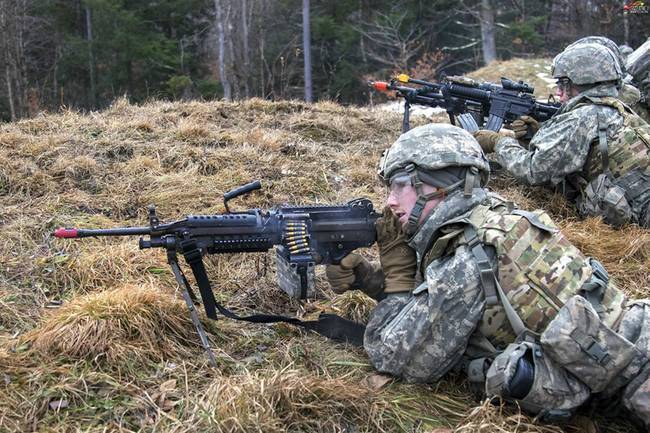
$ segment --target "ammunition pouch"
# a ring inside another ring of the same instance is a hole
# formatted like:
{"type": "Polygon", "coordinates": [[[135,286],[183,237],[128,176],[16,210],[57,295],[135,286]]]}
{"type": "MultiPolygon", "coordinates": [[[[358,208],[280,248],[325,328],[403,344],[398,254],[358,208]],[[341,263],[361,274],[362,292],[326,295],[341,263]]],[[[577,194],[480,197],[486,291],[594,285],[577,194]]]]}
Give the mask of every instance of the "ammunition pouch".
{"type": "Polygon", "coordinates": [[[612,181],[608,175],[603,173],[587,184],[582,196],[577,199],[577,208],[582,217],[593,216],[602,216],[605,222],[615,227],[619,227],[632,221],[632,209],[626,197],[625,190],[620,186],[612,181]]]}
{"type": "Polygon", "coordinates": [[[642,172],[638,168],[627,173],[616,180],[616,184],[620,186],[625,191],[626,197],[632,209],[633,215],[633,221],[642,227],[650,227],[650,174],[642,172]]]}
{"type": "Polygon", "coordinates": [[[569,299],[549,324],[541,336],[541,345],[545,353],[560,366],[580,379],[594,393],[604,392],[610,393],[625,385],[637,375],[648,360],[636,346],[603,323],[591,303],[581,296],[577,295],[569,299]]]}
{"type": "Polygon", "coordinates": [[[577,206],[581,216],[602,216],[605,222],[617,227],[627,223],[636,223],[643,227],[650,227],[650,175],[635,169],[614,180],[610,174],[604,172],[587,184],[581,197],[577,198],[577,206]]]}
{"type": "Polygon", "coordinates": [[[559,422],[568,421],[576,409],[584,403],[590,396],[589,389],[579,380],[560,366],[552,359],[544,353],[538,344],[527,341],[510,344],[505,351],[497,356],[486,373],[485,389],[488,396],[498,396],[508,401],[515,402],[524,410],[539,417],[543,420],[549,422],[559,422]]]}

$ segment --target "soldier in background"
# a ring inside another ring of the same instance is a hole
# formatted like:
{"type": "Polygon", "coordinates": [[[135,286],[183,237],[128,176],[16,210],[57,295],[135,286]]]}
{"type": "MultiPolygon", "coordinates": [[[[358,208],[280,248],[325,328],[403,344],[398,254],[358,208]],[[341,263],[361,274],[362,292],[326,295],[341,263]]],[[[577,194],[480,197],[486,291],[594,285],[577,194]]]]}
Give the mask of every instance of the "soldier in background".
{"type": "Polygon", "coordinates": [[[474,133],[485,153],[495,152],[498,162],[518,180],[531,185],[550,185],[556,187],[575,203],[581,216],[602,216],[606,222],[616,227],[631,222],[650,228],[650,126],[617,99],[622,73],[616,56],[603,45],[582,43],[568,48],[553,59],[552,73],[558,84],[557,95],[563,105],[553,118],[543,123],[526,149],[513,139],[485,129],[474,133]]]}
{"type": "Polygon", "coordinates": [[[619,51],[620,53],[620,57],[622,61],[623,64],[626,64],[628,56],[634,51],[630,46],[626,44],[623,44],[618,46],[619,51]]]}
{"type": "Polygon", "coordinates": [[[565,238],[544,211],[526,212],[484,189],[489,173],[488,162],[475,139],[466,131],[447,124],[428,124],[404,133],[385,153],[380,164],[380,177],[388,188],[387,209],[378,227],[381,267],[377,267],[353,252],[338,265],[328,265],[327,276],[336,292],[359,288],[379,300],[365,331],[364,346],[375,369],[414,382],[435,382],[452,369],[465,368],[471,382],[482,387],[489,396],[500,396],[549,421],[564,421],[593,396],[604,399],[622,397],[623,405],[650,427],[650,303],[627,301],[598,261],[586,257],[565,238]]]}
{"type": "Polygon", "coordinates": [[[647,117],[648,113],[641,105],[641,91],[631,81],[631,76],[628,75],[624,56],[617,44],[608,38],[601,36],[588,36],[578,40],[566,47],[567,50],[579,45],[586,44],[599,44],[604,46],[610,50],[614,55],[619,65],[621,72],[621,78],[618,99],[626,104],[637,114],[647,122],[650,122],[650,117],[647,117]]]}
{"type": "Polygon", "coordinates": [[[640,89],[641,97],[638,107],[631,107],[650,124],[650,39],[643,44],[631,53],[629,55],[626,60],[626,66],[628,73],[629,81],[640,89]]]}

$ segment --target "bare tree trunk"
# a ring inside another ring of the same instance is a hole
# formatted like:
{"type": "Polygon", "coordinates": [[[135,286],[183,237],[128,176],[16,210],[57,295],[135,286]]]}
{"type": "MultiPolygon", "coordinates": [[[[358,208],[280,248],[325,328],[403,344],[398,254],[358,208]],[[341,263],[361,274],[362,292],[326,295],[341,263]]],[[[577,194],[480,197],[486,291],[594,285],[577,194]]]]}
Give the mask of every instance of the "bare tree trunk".
{"type": "Polygon", "coordinates": [[[493,7],[491,0],[481,0],[480,24],[481,30],[482,45],[483,59],[486,65],[496,60],[495,28],[494,24],[495,16],[493,7]]]}
{"type": "Polygon", "coordinates": [[[9,65],[10,64],[6,63],[5,68],[8,97],[10,112],[11,121],[15,121],[17,119],[14,101],[12,85],[12,81],[10,71],[9,65]]]}
{"type": "Polygon", "coordinates": [[[226,39],[228,52],[226,68],[229,77],[230,85],[233,99],[239,100],[240,98],[239,76],[236,70],[235,59],[234,42],[232,21],[232,17],[235,12],[231,5],[228,5],[224,23],[226,28],[226,39]]]}
{"type": "MultiPolygon", "coordinates": [[[[362,61],[365,66],[368,62],[367,58],[364,38],[363,34],[360,34],[359,37],[360,49],[362,61]]],[[[365,17],[364,14],[363,0],[359,0],[359,17],[362,22],[363,22],[365,17]]]]}
{"type": "MultiPolygon", "coordinates": [[[[629,46],[630,44],[630,22],[628,19],[627,15],[627,11],[623,11],[623,42],[624,44],[629,46]]],[[[626,1],[622,1],[624,7],[626,3],[629,3],[626,1]]]]}
{"type": "Polygon", "coordinates": [[[250,98],[249,82],[250,66],[249,44],[248,13],[248,4],[247,0],[241,0],[242,6],[242,30],[243,52],[243,76],[244,94],[246,99],[250,98]]]}
{"type": "Polygon", "coordinates": [[[61,48],[57,43],[54,54],[54,61],[52,73],[52,87],[51,100],[53,104],[56,103],[58,95],[58,61],[61,56],[60,54],[61,48]]]}
{"type": "Polygon", "coordinates": [[[27,7],[26,0],[19,1],[20,9],[17,13],[17,21],[16,58],[16,78],[18,83],[20,111],[23,116],[28,112],[28,93],[27,70],[27,65],[25,55],[25,41],[27,17],[27,7]]]}
{"type": "Polygon", "coordinates": [[[259,43],[260,51],[259,49],[260,55],[260,96],[264,99],[266,96],[266,91],[265,72],[264,74],[265,68],[265,63],[264,38],[263,34],[260,34],[259,43]]]}
{"type": "Polygon", "coordinates": [[[11,49],[10,40],[13,35],[13,33],[10,28],[10,22],[14,21],[14,18],[9,16],[10,12],[9,7],[9,1],[5,0],[0,0],[0,34],[2,34],[2,38],[0,38],[0,54],[4,63],[5,81],[7,89],[7,96],[10,113],[10,119],[14,122],[17,118],[16,108],[15,105],[12,72],[13,54],[11,49]]]}
{"type": "Polygon", "coordinates": [[[95,67],[93,48],[93,41],[92,26],[91,11],[89,7],[85,7],[86,31],[86,38],[88,45],[88,63],[90,87],[89,102],[90,108],[92,109],[96,108],[96,90],[95,67]]]}
{"type": "Polygon", "coordinates": [[[224,93],[224,98],[227,100],[232,100],[232,96],[230,83],[226,74],[226,66],[225,62],[226,52],[225,33],[221,0],[214,0],[214,4],[216,16],[216,22],[218,38],[218,64],[220,79],[224,93]]]}
{"type": "Polygon", "coordinates": [[[303,0],[303,7],[302,11],[303,15],[303,39],[304,61],[304,88],[305,93],[304,97],[306,102],[313,102],[312,92],[311,55],[310,30],[310,4],[309,0],[303,0]]]}

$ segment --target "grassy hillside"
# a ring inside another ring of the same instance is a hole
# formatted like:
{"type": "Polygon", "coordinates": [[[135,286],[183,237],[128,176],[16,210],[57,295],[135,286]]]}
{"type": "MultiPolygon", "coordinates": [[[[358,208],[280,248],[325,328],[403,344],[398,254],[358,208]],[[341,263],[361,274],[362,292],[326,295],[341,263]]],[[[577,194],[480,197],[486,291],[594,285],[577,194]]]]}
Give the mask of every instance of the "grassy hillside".
{"type": "MultiPolygon", "coordinates": [[[[239,103],[152,103],[138,107],[121,100],[102,113],[65,112],[0,126],[0,371],[3,377],[0,405],[0,431],[313,432],[493,432],[546,432],[579,431],[578,424],[567,427],[542,426],[517,411],[484,404],[471,395],[462,378],[453,376],[436,385],[410,385],[374,373],[363,351],[284,325],[254,325],[227,320],[211,321],[202,316],[218,360],[218,369],[210,368],[163,253],[138,250],[136,238],[65,240],[51,238],[52,229],[60,226],[105,227],[146,224],[146,205],[155,203],[162,220],[180,219],[187,214],[223,212],[222,193],[254,179],[261,179],[264,189],[231,202],[234,208],[269,207],[278,204],[340,203],[364,195],[381,207],[385,189],[375,181],[376,165],[381,152],[399,135],[401,115],[342,107],[329,103],[270,102],[255,100],[239,103]]],[[[333,311],[356,320],[366,319],[374,301],[356,293],[335,296],[318,269],[319,300],[299,302],[288,299],[276,285],[272,253],[208,257],[207,267],[218,299],[239,312],[260,311],[312,317],[323,311],[333,311]]],[[[629,294],[650,296],[650,231],[629,227],[617,233],[596,220],[578,221],[562,199],[542,190],[515,186],[510,178],[494,178],[495,190],[529,208],[547,206],[577,246],[601,259],[629,294]]],[[[604,431],[628,431],[621,420],[600,424],[604,431]]],[[[375,259],[375,249],[363,253],[375,259]]]]}

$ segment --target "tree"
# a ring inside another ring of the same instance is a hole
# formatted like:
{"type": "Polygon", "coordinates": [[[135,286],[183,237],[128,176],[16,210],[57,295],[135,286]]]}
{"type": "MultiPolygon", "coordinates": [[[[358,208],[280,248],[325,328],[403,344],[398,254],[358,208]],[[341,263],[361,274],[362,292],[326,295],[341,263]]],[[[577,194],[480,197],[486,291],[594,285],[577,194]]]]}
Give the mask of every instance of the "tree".
{"type": "Polygon", "coordinates": [[[406,12],[394,12],[390,14],[378,13],[374,22],[362,23],[357,27],[357,31],[369,42],[366,51],[369,57],[392,70],[403,70],[407,68],[412,60],[420,54],[425,43],[424,39],[426,34],[425,30],[415,22],[409,23],[406,12]]]}
{"type": "Polygon", "coordinates": [[[304,97],[306,102],[313,102],[312,91],[311,50],[310,25],[310,13],[309,0],[303,0],[303,7],[302,11],[303,23],[303,44],[304,66],[304,85],[305,93],[304,97]]]}
{"type": "Polygon", "coordinates": [[[11,121],[27,114],[27,67],[25,61],[25,49],[27,13],[28,4],[26,0],[0,0],[0,32],[2,36],[0,44],[0,55],[2,59],[5,85],[7,90],[7,97],[11,121]]]}
{"type": "Polygon", "coordinates": [[[486,65],[491,63],[496,60],[495,24],[494,26],[495,18],[495,12],[491,0],[481,0],[480,20],[481,28],[481,35],[483,59],[486,65]]]}
{"type": "Polygon", "coordinates": [[[218,44],[218,60],[219,78],[222,84],[225,100],[232,100],[232,92],[229,79],[228,78],[226,66],[226,38],[225,13],[224,15],[222,0],[214,0],[215,16],[215,22],[217,30],[218,44]]]}
{"type": "Polygon", "coordinates": [[[95,69],[95,65],[93,49],[92,22],[92,17],[90,8],[86,6],[85,9],[86,34],[86,38],[88,46],[88,66],[90,87],[89,96],[89,103],[91,107],[96,107],[96,92],[95,69]]]}

